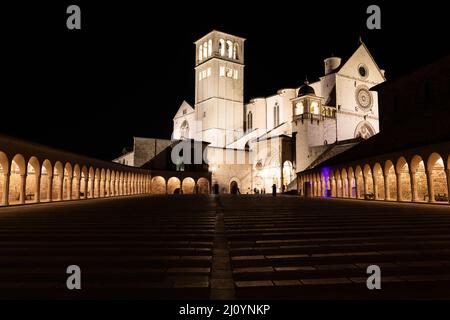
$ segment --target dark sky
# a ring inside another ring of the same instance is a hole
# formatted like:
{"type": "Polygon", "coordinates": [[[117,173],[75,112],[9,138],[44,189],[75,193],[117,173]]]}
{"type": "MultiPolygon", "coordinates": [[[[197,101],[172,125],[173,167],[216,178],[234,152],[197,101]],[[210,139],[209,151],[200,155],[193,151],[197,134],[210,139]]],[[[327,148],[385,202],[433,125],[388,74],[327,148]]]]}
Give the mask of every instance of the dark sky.
{"type": "Polygon", "coordinates": [[[234,1],[220,1],[220,6],[210,1],[167,1],[153,5],[146,0],[147,6],[129,1],[117,2],[82,1],[72,0],[49,4],[20,2],[14,5],[2,5],[0,20],[2,61],[1,120],[0,132],[6,134],[104,159],[110,159],[120,154],[123,145],[132,146],[132,136],[169,138],[172,130],[172,118],[184,98],[192,103],[194,90],[194,41],[214,29],[246,37],[245,99],[274,94],[279,88],[299,86],[307,73],[309,79],[316,79],[323,74],[323,59],[332,54],[346,58],[356,49],[360,35],[382,69],[386,69],[386,77],[390,79],[450,53],[448,20],[444,2],[426,1],[427,7],[410,2],[390,1],[391,3],[378,2],[382,11],[382,30],[369,31],[366,27],[366,7],[374,2],[327,1],[261,2],[255,7],[254,2],[234,1]],[[82,11],[82,31],[69,31],[66,27],[66,7],[71,4],[78,4],[82,11]]]}

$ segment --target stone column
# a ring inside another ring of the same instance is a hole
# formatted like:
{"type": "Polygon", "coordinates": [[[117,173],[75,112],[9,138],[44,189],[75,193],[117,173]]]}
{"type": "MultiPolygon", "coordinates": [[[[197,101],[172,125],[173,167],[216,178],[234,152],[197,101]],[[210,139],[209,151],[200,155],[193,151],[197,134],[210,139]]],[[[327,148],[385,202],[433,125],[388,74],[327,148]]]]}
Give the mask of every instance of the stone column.
{"type": "Polygon", "coordinates": [[[94,188],[95,190],[95,178],[92,178],[91,176],[90,183],[91,186],[90,191],[89,198],[92,198],[90,199],[94,198],[95,193],[94,188]]]}
{"type": "Polygon", "coordinates": [[[47,177],[48,181],[48,192],[47,199],[49,202],[53,201],[53,196],[52,192],[53,186],[53,177],[52,175],[48,175],[47,177]]]}
{"type": "Polygon", "coordinates": [[[135,183],[135,194],[139,194],[140,192],[140,182],[139,177],[137,177],[135,183]]]}
{"type": "Polygon", "coordinates": [[[68,182],[67,181],[68,187],[68,200],[72,200],[72,196],[73,184],[73,176],[69,176],[67,180],[68,182]]]}
{"type": "Polygon", "coordinates": [[[34,201],[37,203],[39,203],[41,199],[40,195],[41,177],[41,176],[36,174],[35,177],[35,188],[36,192],[35,193],[35,197],[34,201]]]}
{"type": "Polygon", "coordinates": [[[27,176],[26,174],[22,174],[21,176],[20,174],[20,190],[19,203],[21,204],[25,204],[26,190],[26,180],[27,176]]]}
{"type": "Polygon", "coordinates": [[[333,178],[335,177],[331,178],[330,179],[330,183],[331,197],[334,198],[336,197],[336,180],[333,178]],[[334,196],[333,193],[333,185],[334,187],[334,196]]]}
{"type": "Polygon", "coordinates": [[[427,200],[431,203],[435,202],[434,195],[434,186],[433,175],[433,171],[430,171],[426,170],[427,183],[428,189],[429,200],[427,200]]]}
{"type": "Polygon", "coordinates": [[[412,202],[416,202],[418,201],[417,197],[417,193],[416,180],[417,182],[416,176],[416,172],[412,171],[410,171],[410,176],[411,192],[411,196],[412,202]]]}
{"type": "Polygon", "coordinates": [[[389,175],[384,175],[384,180],[385,196],[385,200],[390,200],[390,194],[389,179],[389,175]]]}
{"type": "Polygon", "coordinates": [[[77,177],[76,180],[76,188],[75,199],[79,200],[80,199],[81,185],[81,177],[77,177]]]}
{"type": "Polygon", "coordinates": [[[445,170],[447,182],[447,193],[448,201],[450,204],[450,169],[446,169],[448,170],[445,170]]]}
{"type": "Polygon", "coordinates": [[[323,191],[321,180],[320,179],[317,181],[318,187],[318,197],[322,197],[323,191]]]}
{"type": "Polygon", "coordinates": [[[378,178],[375,178],[375,175],[372,175],[373,186],[374,192],[374,198],[375,200],[379,200],[379,197],[378,192],[379,194],[378,185],[378,178]]]}
{"type": "Polygon", "coordinates": [[[359,199],[360,195],[359,190],[359,180],[357,176],[355,176],[355,181],[356,195],[356,199],[359,199]]]}
{"type": "Polygon", "coordinates": [[[88,197],[88,184],[89,182],[88,177],[83,178],[85,179],[83,194],[84,192],[84,199],[87,199],[88,197]]]}
{"type": "Polygon", "coordinates": [[[367,183],[366,179],[367,180],[364,174],[362,174],[363,188],[363,197],[365,200],[365,196],[368,192],[367,183]]]}
{"type": "Polygon", "coordinates": [[[7,206],[9,205],[9,195],[10,177],[10,172],[7,172],[3,174],[3,184],[4,188],[2,197],[1,202],[2,205],[7,206]]]}
{"type": "Polygon", "coordinates": [[[63,196],[63,182],[64,178],[63,174],[61,174],[58,176],[59,182],[58,191],[57,200],[60,201],[62,200],[63,196]]]}
{"type": "Polygon", "coordinates": [[[347,180],[347,192],[348,198],[352,198],[352,182],[350,177],[348,175],[347,180]]]}
{"type": "Polygon", "coordinates": [[[397,181],[397,201],[401,201],[403,200],[402,193],[402,186],[401,177],[401,173],[396,173],[397,181]]]}
{"type": "Polygon", "coordinates": [[[107,179],[104,178],[100,179],[100,190],[99,188],[100,192],[100,197],[105,197],[106,189],[106,180],[107,179]]]}
{"type": "Polygon", "coordinates": [[[97,178],[96,181],[97,197],[98,199],[100,196],[100,182],[101,182],[99,178],[97,178]]]}

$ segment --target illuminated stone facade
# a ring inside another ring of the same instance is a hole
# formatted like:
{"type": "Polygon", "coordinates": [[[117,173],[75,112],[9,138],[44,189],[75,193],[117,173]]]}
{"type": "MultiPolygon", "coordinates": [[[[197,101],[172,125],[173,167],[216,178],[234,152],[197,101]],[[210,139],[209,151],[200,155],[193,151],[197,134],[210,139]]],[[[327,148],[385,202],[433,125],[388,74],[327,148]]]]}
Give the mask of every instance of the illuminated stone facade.
{"type": "Polygon", "coordinates": [[[207,156],[212,174],[212,184],[217,186],[220,192],[232,192],[232,184],[237,183],[240,193],[271,192],[273,183],[279,192],[297,188],[296,173],[306,168],[337,142],[349,140],[359,137],[366,139],[379,132],[377,92],[369,91],[371,87],[385,81],[384,71],[380,70],[364,44],[360,45],[350,58],[344,61],[337,57],[324,59],[324,75],[317,81],[304,84],[297,88],[278,90],[273,96],[251,99],[249,103],[244,103],[244,47],[245,39],[218,31],[212,31],[195,42],[195,102],[192,106],[184,100],[173,118],[173,129],[172,140],[193,139],[209,142],[207,156]],[[229,158],[241,160],[233,162],[229,158]]]}

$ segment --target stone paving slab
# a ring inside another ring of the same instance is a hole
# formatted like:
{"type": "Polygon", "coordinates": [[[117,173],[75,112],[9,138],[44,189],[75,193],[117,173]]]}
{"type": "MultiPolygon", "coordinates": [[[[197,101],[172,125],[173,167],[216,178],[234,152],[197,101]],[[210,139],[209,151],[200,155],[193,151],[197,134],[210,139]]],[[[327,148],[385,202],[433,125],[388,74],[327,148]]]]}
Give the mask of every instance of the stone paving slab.
{"type": "Polygon", "coordinates": [[[194,197],[173,196],[131,197],[7,208],[0,208],[0,298],[74,298],[65,287],[65,268],[70,264],[80,264],[84,279],[82,292],[76,294],[76,298],[213,299],[248,298],[305,299],[323,298],[341,299],[450,298],[450,209],[442,206],[433,206],[325,199],[306,199],[282,196],[224,196],[194,197]],[[373,263],[382,268],[382,292],[368,292],[366,285],[366,267],[373,263]]]}

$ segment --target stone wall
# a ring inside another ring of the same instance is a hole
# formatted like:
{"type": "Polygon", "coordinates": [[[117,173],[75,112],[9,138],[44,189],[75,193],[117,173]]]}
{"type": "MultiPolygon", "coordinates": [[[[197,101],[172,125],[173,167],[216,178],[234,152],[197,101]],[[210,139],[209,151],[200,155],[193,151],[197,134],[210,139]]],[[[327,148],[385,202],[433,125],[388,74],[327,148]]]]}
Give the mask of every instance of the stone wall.
{"type": "Polygon", "coordinates": [[[165,149],[172,144],[171,140],[147,138],[134,137],[134,166],[140,167],[149,161],[165,149]]]}

